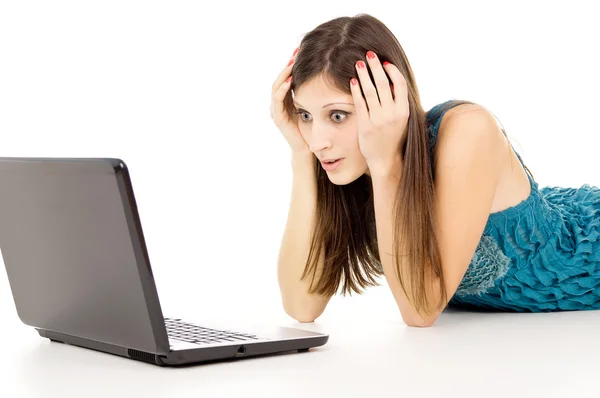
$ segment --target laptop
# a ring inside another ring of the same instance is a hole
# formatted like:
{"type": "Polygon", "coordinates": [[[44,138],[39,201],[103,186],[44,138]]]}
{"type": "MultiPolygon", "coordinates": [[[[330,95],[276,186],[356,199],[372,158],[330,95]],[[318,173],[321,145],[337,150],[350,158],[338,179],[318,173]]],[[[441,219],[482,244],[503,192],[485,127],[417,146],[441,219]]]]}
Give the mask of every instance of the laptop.
{"type": "Polygon", "coordinates": [[[0,157],[0,250],[18,315],[23,323],[34,328],[41,336],[50,340],[112,354],[160,366],[172,366],[237,359],[286,352],[304,352],[327,343],[329,335],[290,327],[262,326],[254,330],[237,330],[218,325],[189,322],[179,318],[163,316],[146,246],[128,168],[123,160],[115,158],[64,158],[0,157]]]}

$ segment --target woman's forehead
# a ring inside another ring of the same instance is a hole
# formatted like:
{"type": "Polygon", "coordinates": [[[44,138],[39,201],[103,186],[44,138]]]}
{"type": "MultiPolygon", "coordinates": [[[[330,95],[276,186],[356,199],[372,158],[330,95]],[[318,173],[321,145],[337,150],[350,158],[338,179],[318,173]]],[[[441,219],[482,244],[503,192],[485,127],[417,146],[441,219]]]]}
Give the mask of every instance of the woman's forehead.
{"type": "Polygon", "coordinates": [[[325,106],[332,103],[353,103],[353,99],[351,95],[342,92],[338,89],[332,87],[330,83],[327,83],[322,79],[313,79],[304,83],[298,88],[295,90],[294,101],[298,106],[314,106],[318,107],[325,106]]]}

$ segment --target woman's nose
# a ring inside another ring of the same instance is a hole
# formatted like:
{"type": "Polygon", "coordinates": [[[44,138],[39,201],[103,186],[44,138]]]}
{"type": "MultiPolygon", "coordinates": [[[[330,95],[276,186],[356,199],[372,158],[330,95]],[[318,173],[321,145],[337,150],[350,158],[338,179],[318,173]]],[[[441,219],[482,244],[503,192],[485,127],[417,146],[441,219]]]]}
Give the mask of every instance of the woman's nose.
{"type": "Polygon", "coordinates": [[[312,152],[317,153],[322,151],[331,147],[332,144],[331,139],[327,131],[314,129],[312,130],[310,140],[309,147],[312,152]]]}

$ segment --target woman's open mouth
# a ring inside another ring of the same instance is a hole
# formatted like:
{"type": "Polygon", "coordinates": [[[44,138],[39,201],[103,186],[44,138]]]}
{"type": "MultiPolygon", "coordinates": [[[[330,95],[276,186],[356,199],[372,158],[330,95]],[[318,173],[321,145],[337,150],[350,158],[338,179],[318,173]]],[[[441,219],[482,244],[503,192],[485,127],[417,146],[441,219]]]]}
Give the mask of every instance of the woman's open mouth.
{"type": "Polygon", "coordinates": [[[329,163],[321,161],[321,164],[323,168],[327,171],[332,171],[337,169],[343,160],[345,158],[341,158],[335,161],[336,162],[329,163]]]}

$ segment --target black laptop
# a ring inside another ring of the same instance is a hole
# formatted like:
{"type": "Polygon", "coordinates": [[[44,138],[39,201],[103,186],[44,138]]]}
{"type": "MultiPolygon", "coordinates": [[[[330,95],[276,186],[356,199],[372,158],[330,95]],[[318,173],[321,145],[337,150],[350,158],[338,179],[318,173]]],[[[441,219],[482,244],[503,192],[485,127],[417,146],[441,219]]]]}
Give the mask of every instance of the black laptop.
{"type": "Polygon", "coordinates": [[[4,262],[17,313],[24,324],[34,327],[40,335],[53,341],[74,345],[163,366],[188,364],[235,359],[286,352],[304,352],[327,343],[329,335],[295,328],[270,326],[254,330],[241,330],[188,322],[182,319],[163,316],[148,255],[128,169],[123,160],[112,158],[0,158],[0,253],[4,262]]]}

